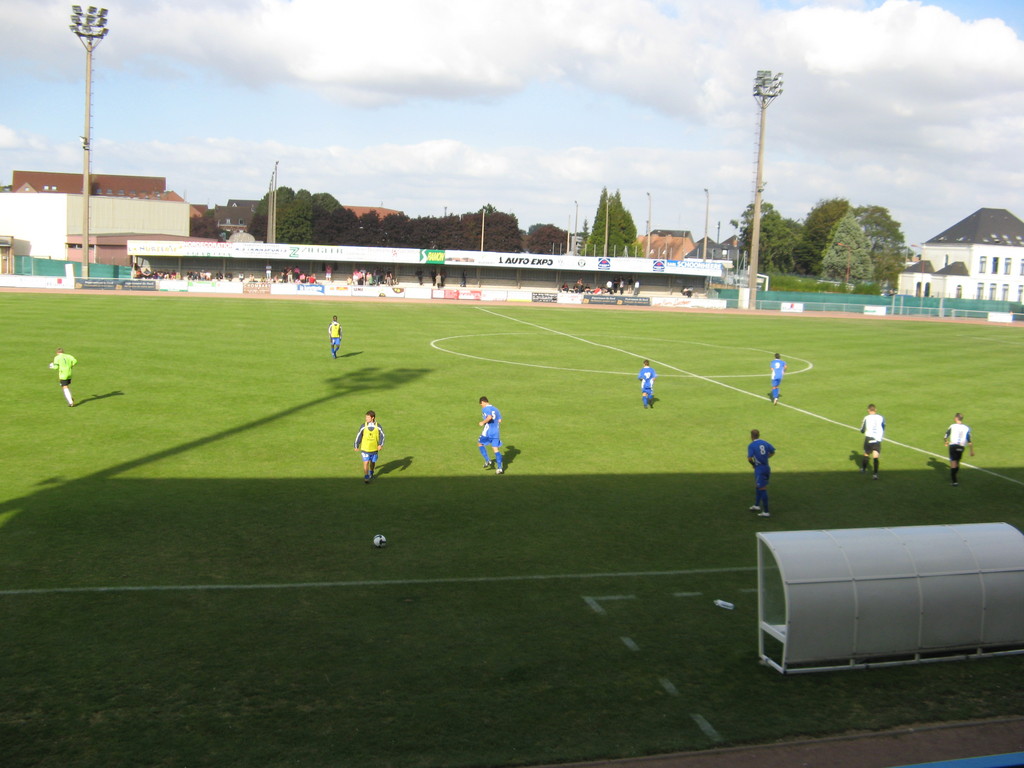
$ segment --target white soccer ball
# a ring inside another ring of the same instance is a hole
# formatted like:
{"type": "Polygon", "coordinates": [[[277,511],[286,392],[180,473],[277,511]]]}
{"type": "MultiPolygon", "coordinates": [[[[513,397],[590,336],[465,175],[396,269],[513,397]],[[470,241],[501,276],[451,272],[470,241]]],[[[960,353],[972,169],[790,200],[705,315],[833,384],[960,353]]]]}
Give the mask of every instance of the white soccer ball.
{"type": "Polygon", "coordinates": [[[385,536],[381,534],[378,534],[373,537],[373,543],[374,547],[381,548],[385,547],[387,543],[387,540],[385,536]]]}

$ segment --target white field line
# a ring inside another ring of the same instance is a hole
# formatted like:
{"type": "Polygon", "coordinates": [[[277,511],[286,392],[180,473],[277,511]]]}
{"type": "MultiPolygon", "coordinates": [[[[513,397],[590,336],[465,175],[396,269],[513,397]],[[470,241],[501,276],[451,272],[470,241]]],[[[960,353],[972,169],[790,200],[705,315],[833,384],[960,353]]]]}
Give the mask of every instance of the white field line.
{"type": "Polygon", "coordinates": [[[581,596],[585,603],[594,611],[602,615],[606,615],[606,611],[601,604],[602,601],[634,600],[636,595],[610,595],[608,596],[581,596]]]}
{"type": "Polygon", "coordinates": [[[737,573],[757,570],[755,566],[688,569],[684,570],[635,572],[495,576],[491,577],[463,577],[415,579],[368,580],[317,582],[251,584],[144,585],[77,587],[0,590],[0,596],[45,595],[91,593],[170,592],[209,591],[234,591],[304,589],[348,588],[445,584],[465,584],[559,580],[683,576],[722,573],[737,573]]]}
{"type": "MultiPolygon", "coordinates": [[[[483,334],[463,334],[433,339],[429,345],[438,351],[479,361],[566,372],[603,374],[623,376],[634,376],[635,372],[591,369],[548,365],[489,357],[452,350],[442,346],[442,342],[468,338],[477,339],[494,336],[509,336],[524,335],[526,333],[510,332],[483,334]]],[[[767,354],[772,354],[767,350],[750,347],[730,347],[689,340],[680,340],[684,344],[722,349],[742,349],[767,354]]],[[[790,355],[787,360],[793,361],[798,360],[807,366],[799,370],[787,371],[786,376],[795,376],[809,371],[814,368],[812,362],[790,355]]],[[[715,379],[763,378],[764,374],[723,374],[715,379]]],[[[693,374],[680,372],[678,376],[662,374],[668,378],[692,378],[693,374]]],[[[678,340],[647,338],[647,342],[673,342],[678,340]]]]}
{"type": "Polygon", "coordinates": [[[633,639],[627,636],[623,636],[619,638],[625,646],[631,651],[635,652],[639,652],[640,648],[633,639]]]}
{"type": "MultiPolygon", "coordinates": [[[[520,323],[587,344],[642,358],[644,355],[609,345],[599,343],[561,331],[502,314],[493,310],[480,308],[480,310],[514,322],[520,323]]],[[[730,390],[734,392],[761,400],[765,399],[764,395],[758,395],[714,378],[704,376],[678,368],[664,361],[647,358],[657,365],[730,390]]],[[[781,406],[813,418],[850,430],[859,431],[859,427],[842,423],[822,415],[781,402],[776,407],[781,406]]],[[[932,457],[947,460],[948,456],[890,439],[886,436],[885,443],[897,446],[932,457]]],[[[1001,479],[1017,485],[1024,486],[1024,482],[972,464],[961,461],[961,465],[1001,479]]]]}
{"type": "Polygon", "coordinates": [[[698,714],[691,714],[691,717],[703,733],[714,742],[721,742],[723,738],[704,717],[698,714]]]}

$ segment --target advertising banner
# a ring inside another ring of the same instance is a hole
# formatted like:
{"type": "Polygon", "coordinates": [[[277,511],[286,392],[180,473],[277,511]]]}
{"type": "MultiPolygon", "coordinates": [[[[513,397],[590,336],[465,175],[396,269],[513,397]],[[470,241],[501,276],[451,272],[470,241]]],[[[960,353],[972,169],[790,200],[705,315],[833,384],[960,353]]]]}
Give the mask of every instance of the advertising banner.
{"type": "Polygon", "coordinates": [[[0,287],[33,288],[56,289],[74,289],[74,280],[64,277],[42,276],[12,275],[6,275],[0,275],[0,287]]]}
{"type": "Polygon", "coordinates": [[[157,291],[157,284],[155,280],[141,280],[114,278],[75,278],[75,288],[87,290],[117,290],[140,291],[157,291]]]}

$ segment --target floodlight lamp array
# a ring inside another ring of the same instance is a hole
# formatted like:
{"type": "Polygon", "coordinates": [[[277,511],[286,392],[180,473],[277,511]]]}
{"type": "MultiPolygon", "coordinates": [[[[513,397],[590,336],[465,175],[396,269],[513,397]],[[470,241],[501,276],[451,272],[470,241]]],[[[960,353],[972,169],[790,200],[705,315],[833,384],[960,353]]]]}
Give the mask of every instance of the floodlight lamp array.
{"type": "Polygon", "coordinates": [[[104,8],[98,8],[90,5],[86,11],[79,5],[73,5],[72,9],[70,30],[79,37],[87,48],[91,48],[108,34],[107,19],[108,10],[104,8]]]}
{"type": "Polygon", "coordinates": [[[759,70],[755,76],[754,83],[753,96],[764,105],[766,105],[779,96],[782,92],[782,79],[783,73],[773,73],[767,70],[759,70]]]}

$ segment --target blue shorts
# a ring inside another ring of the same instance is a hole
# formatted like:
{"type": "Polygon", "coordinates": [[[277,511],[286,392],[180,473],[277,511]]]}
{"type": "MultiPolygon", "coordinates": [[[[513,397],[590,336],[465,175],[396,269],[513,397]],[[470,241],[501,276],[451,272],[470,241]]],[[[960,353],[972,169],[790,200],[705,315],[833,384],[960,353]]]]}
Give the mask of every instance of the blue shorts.
{"type": "Polygon", "coordinates": [[[754,467],[755,487],[759,488],[763,488],[768,485],[770,478],[770,467],[766,465],[758,465],[754,467]]]}
{"type": "Polygon", "coordinates": [[[365,461],[376,463],[378,456],[378,452],[367,452],[363,451],[365,452],[361,452],[362,460],[365,461]]]}
{"type": "Polygon", "coordinates": [[[502,447],[502,443],[499,437],[492,437],[480,436],[478,439],[478,445],[483,446],[490,446],[494,448],[498,448],[502,447]]]}
{"type": "Polygon", "coordinates": [[[780,378],[773,378],[772,381],[772,386],[773,388],[777,388],[781,385],[782,381],[782,380],[781,376],[780,378]]]}

